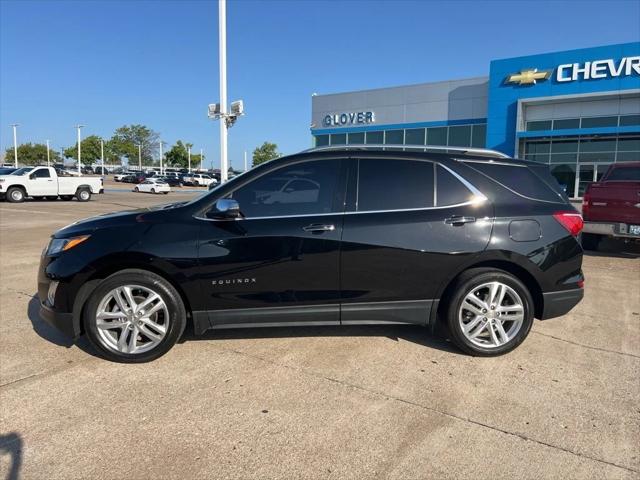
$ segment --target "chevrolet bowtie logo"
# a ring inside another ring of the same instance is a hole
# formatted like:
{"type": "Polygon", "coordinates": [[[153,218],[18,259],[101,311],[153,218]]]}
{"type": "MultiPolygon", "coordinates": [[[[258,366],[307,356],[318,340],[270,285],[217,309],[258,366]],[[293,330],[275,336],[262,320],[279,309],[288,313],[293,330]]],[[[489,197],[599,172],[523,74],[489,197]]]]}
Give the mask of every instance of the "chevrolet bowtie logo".
{"type": "Polygon", "coordinates": [[[551,75],[551,71],[539,71],[536,69],[530,69],[526,70],[522,70],[516,74],[512,74],[507,77],[507,83],[517,83],[520,85],[524,85],[535,84],[539,81],[547,80],[551,75]]]}

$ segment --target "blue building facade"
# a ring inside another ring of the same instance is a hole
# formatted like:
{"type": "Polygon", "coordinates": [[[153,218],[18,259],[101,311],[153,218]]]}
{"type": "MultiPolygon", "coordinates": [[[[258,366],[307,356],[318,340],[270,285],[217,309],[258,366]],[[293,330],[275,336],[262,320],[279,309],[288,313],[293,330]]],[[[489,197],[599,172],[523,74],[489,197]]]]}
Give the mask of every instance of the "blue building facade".
{"type": "Polygon", "coordinates": [[[612,162],[640,160],[640,42],[629,43],[495,60],[491,62],[488,77],[483,77],[326,95],[313,95],[312,100],[312,133],[315,145],[362,143],[411,146],[436,145],[487,147],[520,158],[546,163],[571,197],[580,198],[587,183],[598,179],[612,162]]]}

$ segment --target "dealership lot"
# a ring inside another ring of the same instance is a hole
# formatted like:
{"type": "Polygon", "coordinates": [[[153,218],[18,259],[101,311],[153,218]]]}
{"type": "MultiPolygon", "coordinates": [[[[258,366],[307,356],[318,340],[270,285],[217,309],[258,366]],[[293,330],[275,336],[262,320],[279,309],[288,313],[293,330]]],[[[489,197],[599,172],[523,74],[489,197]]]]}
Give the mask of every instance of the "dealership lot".
{"type": "Polygon", "coordinates": [[[640,249],[605,241],[602,252],[585,255],[586,299],[566,317],[534,324],[533,333],[515,352],[499,358],[471,358],[460,353],[446,341],[417,327],[365,327],[234,330],[189,338],[156,362],[142,365],[116,365],[97,358],[83,339],[75,346],[40,320],[35,294],[38,259],[52,231],[84,217],[114,211],[194,198],[194,189],[179,189],[166,196],[129,193],[130,186],[106,183],[106,193],[87,203],[30,201],[22,204],[0,203],[0,343],[0,472],[14,471],[23,478],[150,478],[246,478],[252,475],[267,478],[441,478],[465,476],[477,478],[639,478],[640,405],[640,249]]]}

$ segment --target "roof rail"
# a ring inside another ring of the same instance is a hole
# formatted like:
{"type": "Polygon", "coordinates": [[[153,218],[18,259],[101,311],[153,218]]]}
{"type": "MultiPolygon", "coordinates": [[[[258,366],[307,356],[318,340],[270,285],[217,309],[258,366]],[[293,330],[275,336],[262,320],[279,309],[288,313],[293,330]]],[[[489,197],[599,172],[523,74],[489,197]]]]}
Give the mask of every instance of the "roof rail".
{"type": "Polygon", "coordinates": [[[345,145],[336,145],[316,147],[305,150],[303,152],[315,152],[329,150],[338,150],[349,149],[360,150],[386,148],[391,148],[395,149],[399,148],[413,150],[422,150],[426,152],[440,152],[449,153],[451,152],[465,154],[472,154],[482,156],[496,156],[502,158],[512,158],[507,155],[496,150],[470,147],[460,147],[428,145],[424,146],[418,145],[408,145],[404,144],[400,145],[386,144],[347,144],[345,145]]]}

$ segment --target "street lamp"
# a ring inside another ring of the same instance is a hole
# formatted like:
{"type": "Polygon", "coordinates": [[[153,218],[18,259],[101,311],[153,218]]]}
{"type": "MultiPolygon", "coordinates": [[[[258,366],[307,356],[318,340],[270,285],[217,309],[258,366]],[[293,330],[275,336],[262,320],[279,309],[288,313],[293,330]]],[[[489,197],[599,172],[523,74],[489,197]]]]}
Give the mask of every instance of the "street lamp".
{"type": "Polygon", "coordinates": [[[14,151],[14,165],[16,169],[18,168],[18,164],[17,143],[17,127],[21,124],[12,124],[10,125],[13,129],[14,151]]]}
{"type": "Polygon", "coordinates": [[[160,166],[160,175],[163,175],[163,156],[162,145],[163,143],[160,139],[159,144],[159,150],[160,160],[159,158],[160,166]]]}
{"type": "Polygon", "coordinates": [[[189,146],[187,147],[188,159],[188,172],[191,173],[191,147],[189,146]]]}
{"type": "Polygon", "coordinates": [[[203,168],[203,149],[200,149],[200,169],[202,172],[203,168]]]}
{"type": "Polygon", "coordinates": [[[102,172],[101,172],[104,176],[104,142],[102,138],[101,139],[100,141],[101,145],[101,154],[102,172]]]}
{"type": "Polygon", "coordinates": [[[78,124],[75,128],[77,129],[77,143],[78,165],[78,175],[81,175],[81,128],[85,127],[82,125],[78,124]]]}
{"type": "Polygon", "coordinates": [[[47,154],[47,166],[50,167],[50,143],[49,139],[46,140],[47,154]]]}

